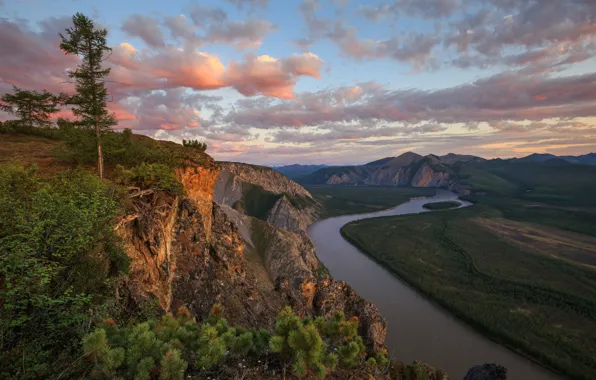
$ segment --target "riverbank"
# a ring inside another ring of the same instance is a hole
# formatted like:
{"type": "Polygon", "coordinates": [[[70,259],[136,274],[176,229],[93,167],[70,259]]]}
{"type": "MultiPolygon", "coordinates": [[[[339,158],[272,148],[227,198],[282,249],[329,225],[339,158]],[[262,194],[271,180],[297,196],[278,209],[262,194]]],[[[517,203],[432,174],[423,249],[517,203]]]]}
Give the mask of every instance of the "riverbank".
{"type": "MultiPolygon", "coordinates": [[[[341,237],[340,230],[343,225],[358,220],[395,215],[429,213],[422,207],[425,203],[457,200],[457,194],[442,190],[437,190],[437,194],[432,197],[405,202],[394,208],[374,213],[341,216],[321,220],[309,227],[308,233],[316,247],[317,255],[336,279],[346,281],[364,298],[375,304],[388,322],[386,344],[392,356],[406,362],[419,360],[444,369],[452,379],[464,378],[469,368],[479,363],[498,363],[508,368],[508,380],[561,380],[561,377],[487,338],[431,301],[409,286],[404,281],[341,237]]],[[[472,204],[462,200],[463,207],[472,204]]],[[[453,212],[465,211],[461,209],[453,212]]]]}
{"type": "Polygon", "coordinates": [[[365,186],[313,185],[305,187],[320,205],[320,214],[322,218],[326,218],[338,216],[376,212],[392,208],[413,198],[423,199],[434,196],[436,191],[434,188],[415,188],[388,186],[365,186]]]}
{"type": "Polygon", "coordinates": [[[589,348],[596,346],[596,303],[596,272],[568,261],[569,257],[555,258],[532,251],[526,246],[517,241],[501,238],[497,229],[512,231],[519,228],[497,220],[484,210],[467,209],[425,214],[362,220],[345,225],[341,230],[342,235],[363,252],[438,304],[488,337],[517,351],[542,364],[561,371],[573,379],[592,379],[596,377],[596,364],[589,348]]]}

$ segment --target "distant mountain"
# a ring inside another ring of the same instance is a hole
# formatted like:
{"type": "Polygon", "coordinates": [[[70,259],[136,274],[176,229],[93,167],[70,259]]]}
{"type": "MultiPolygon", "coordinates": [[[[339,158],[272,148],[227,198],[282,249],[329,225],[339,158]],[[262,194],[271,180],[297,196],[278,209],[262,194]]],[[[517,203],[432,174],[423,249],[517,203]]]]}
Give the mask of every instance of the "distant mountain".
{"type": "MultiPolygon", "coordinates": [[[[364,165],[323,168],[306,176],[301,179],[301,183],[310,184],[353,185],[363,184],[368,185],[399,186],[434,187],[449,187],[452,183],[450,176],[454,171],[443,162],[440,157],[433,155],[424,156],[411,152],[407,152],[395,157],[389,157],[370,162],[364,165]]],[[[450,161],[458,161],[451,157],[450,161]]]]}
{"type": "Polygon", "coordinates": [[[487,160],[485,159],[477,156],[469,155],[462,155],[451,153],[448,154],[443,156],[439,157],[442,162],[449,164],[453,164],[457,162],[473,162],[477,163],[484,162],[487,160]]]}
{"type": "Polygon", "coordinates": [[[591,153],[587,154],[578,156],[561,156],[559,157],[571,163],[575,164],[592,165],[596,165],[596,153],[591,153]]]}
{"type": "Polygon", "coordinates": [[[514,159],[517,162],[530,162],[539,163],[549,161],[549,160],[557,158],[558,157],[552,154],[541,154],[535,153],[525,157],[514,159]]]}
{"type": "Polygon", "coordinates": [[[449,154],[442,156],[430,155],[422,156],[412,152],[408,152],[396,157],[388,157],[370,162],[364,165],[333,167],[323,168],[301,178],[300,182],[304,184],[400,186],[405,187],[428,187],[445,188],[456,192],[461,195],[490,194],[508,195],[528,192],[534,199],[538,199],[544,190],[536,188],[547,178],[551,189],[574,188],[585,182],[591,186],[593,180],[586,178],[596,175],[596,167],[576,164],[593,162],[596,158],[596,154],[569,157],[567,156],[559,157],[547,154],[534,154],[523,158],[486,160],[476,156],[449,154]]]}
{"type": "Polygon", "coordinates": [[[328,165],[320,164],[322,165],[307,165],[293,164],[291,165],[277,166],[272,168],[278,171],[285,175],[291,179],[295,179],[303,176],[308,175],[322,168],[328,167],[328,165]]]}
{"type": "Polygon", "coordinates": [[[596,153],[591,153],[583,155],[575,156],[558,156],[551,154],[539,154],[535,153],[525,157],[512,159],[511,160],[516,162],[537,163],[541,163],[550,164],[557,163],[556,159],[560,159],[572,164],[589,165],[596,165],[596,153]]]}

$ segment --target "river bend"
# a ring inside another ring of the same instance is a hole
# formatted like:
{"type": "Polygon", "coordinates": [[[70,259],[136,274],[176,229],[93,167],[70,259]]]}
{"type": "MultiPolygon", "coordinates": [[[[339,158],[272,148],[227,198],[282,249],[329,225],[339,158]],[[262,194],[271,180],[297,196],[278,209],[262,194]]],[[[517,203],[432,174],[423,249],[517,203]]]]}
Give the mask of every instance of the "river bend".
{"type": "MultiPolygon", "coordinates": [[[[347,282],[363,297],[377,306],[388,323],[386,344],[392,356],[406,363],[419,360],[446,371],[452,379],[463,379],[468,369],[474,365],[486,363],[496,363],[508,367],[508,380],[553,380],[562,378],[525,358],[481,335],[468,326],[422,296],[397,277],[343,239],[340,233],[341,226],[356,220],[383,216],[413,214],[427,211],[422,207],[424,203],[453,200],[457,200],[457,194],[439,189],[434,197],[412,200],[391,209],[373,213],[334,217],[317,222],[309,227],[308,233],[315,245],[318,257],[330,271],[334,278],[347,282]]],[[[462,208],[472,204],[463,202],[462,208]]]]}

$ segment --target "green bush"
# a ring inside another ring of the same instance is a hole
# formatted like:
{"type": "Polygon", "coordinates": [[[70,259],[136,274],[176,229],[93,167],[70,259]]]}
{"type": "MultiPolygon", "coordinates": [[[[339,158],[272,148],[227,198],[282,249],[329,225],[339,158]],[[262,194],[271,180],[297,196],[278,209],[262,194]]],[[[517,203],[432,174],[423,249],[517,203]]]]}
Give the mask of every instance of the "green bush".
{"type": "Polygon", "coordinates": [[[114,189],[86,171],[65,172],[47,181],[39,180],[36,166],[24,167],[16,162],[0,166],[0,284],[0,335],[4,341],[0,367],[6,372],[21,371],[18,364],[26,360],[32,369],[30,374],[21,378],[40,377],[52,369],[52,356],[57,352],[64,352],[77,341],[82,328],[112,293],[113,280],[127,269],[128,259],[122,250],[112,228],[112,222],[118,209],[114,189]]]}
{"type": "MultiPolygon", "coordinates": [[[[200,325],[190,318],[187,310],[179,310],[176,318],[170,315],[131,326],[118,327],[111,320],[83,338],[84,354],[93,365],[92,376],[96,378],[115,377],[146,379],[149,375],[163,379],[182,379],[185,374],[197,374],[201,376],[212,373],[225,364],[235,368],[236,364],[250,359],[254,361],[274,355],[274,362],[284,362],[283,372],[289,366],[295,375],[301,377],[311,373],[318,377],[324,377],[339,365],[349,368],[359,364],[364,364],[365,350],[361,337],[357,335],[358,319],[345,320],[341,312],[328,321],[321,317],[314,320],[307,318],[301,319],[288,306],[282,310],[276,320],[275,336],[262,329],[248,329],[237,326],[230,326],[222,316],[222,307],[215,304],[207,321],[200,325]]],[[[373,373],[386,369],[388,362],[386,351],[381,351],[366,361],[366,368],[373,373]]]]}
{"type": "Polygon", "coordinates": [[[177,318],[167,314],[158,320],[152,320],[132,326],[119,327],[110,321],[83,338],[83,350],[85,355],[92,363],[93,369],[92,373],[95,378],[118,377],[145,379],[151,374],[159,373],[159,379],[183,379],[186,371],[205,372],[223,364],[227,360],[239,360],[249,357],[260,357],[264,355],[269,341],[270,334],[263,330],[232,327],[218,313],[220,307],[216,304],[208,321],[199,326],[194,319],[190,319],[188,311],[179,310],[177,318]]]}
{"type": "Polygon", "coordinates": [[[178,180],[172,168],[163,164],[143,164],[127,169],[120,165],[117,165],[116,170],[118,182],[125,185],[132,185],[137,186],[142,189],[146,189],[150,188],[158,190],[168,191],[177,195],[184,195],[184,189],[182,185],[178,180]]]}
{"type": "MultiPolygon", "coordinates": [[[[300,378],[311,372],[318,377],[323,377],[334,370],[338,364],[346,369],[362,364],[366,356],[366,350],[361,336],[357,334],[359,320],[355,317],[347,321],[343,313],[338,313],[328,320],[318,316],[314,321],[308,318],[301,319],[287,306],[279,314],[276,321],[275,335],[271,338],[270,345],[271,350],[280,354],[283,360],[291,364],[293,373],[300,378]]],[[[387,365],[386,353],[379,353],[379,360],[387,365]]]]}
{"type": "Polygon", "coordinates": [[[207,144],[204,142],[200,142],[197,140],[183,140],[183,146],[195,149],[201,152],[205,152],[207,148],[207,144]]]}

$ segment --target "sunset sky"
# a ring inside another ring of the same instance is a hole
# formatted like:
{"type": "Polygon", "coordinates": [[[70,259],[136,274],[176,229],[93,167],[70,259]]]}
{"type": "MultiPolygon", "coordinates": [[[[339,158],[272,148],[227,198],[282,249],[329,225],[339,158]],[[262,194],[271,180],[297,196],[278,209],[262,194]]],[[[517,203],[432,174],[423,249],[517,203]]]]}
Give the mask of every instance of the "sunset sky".
{"type": "MultiPolygon", "coordinates": [[[[82,12],[109,30],[108,43],[114,50],[107,63],[112,69],[108,85],[111,94],[109,106],[119,120],[118,128],[132,128],[135,132],[167,140],[196,139],[208,142],[208,151],[214,158],[270,165],[296,163],[357,164],[410,151],[440,154],[452,152],[490,157],[524,156],[530,153],[581,154],[596,151],[596,0],[240,0],[210,1],[168,0],[0,0],[0,93],[9,92],[13,84],[23,88],[73,92],[65,71],[77,65],[77,59],[60,52],[58,33],[69,27],[73,13],[82,12]]],[[[0,113],[0,121],[9,116],[0,113]]]]}

